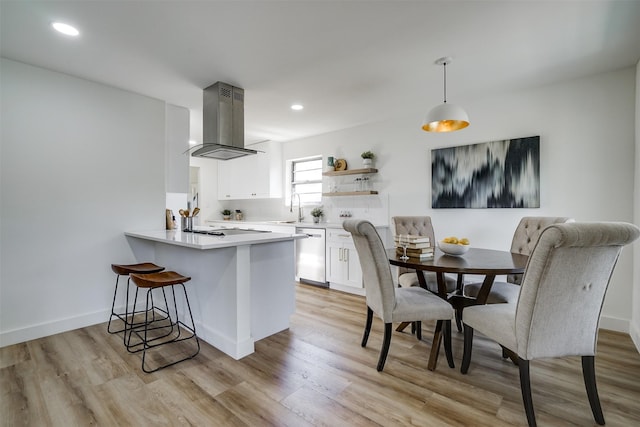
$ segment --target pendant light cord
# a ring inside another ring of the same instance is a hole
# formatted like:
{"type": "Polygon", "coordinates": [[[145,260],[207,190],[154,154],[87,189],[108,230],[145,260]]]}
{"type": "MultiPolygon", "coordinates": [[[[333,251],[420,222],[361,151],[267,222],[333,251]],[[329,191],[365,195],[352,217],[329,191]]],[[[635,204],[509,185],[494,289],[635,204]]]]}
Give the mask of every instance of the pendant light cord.
{"type": "Polygon", "coordinates": [[[444,101],[445,105],[447,101],[446,86],[446,67],[447,63],[445,61],[443,65],[444,69],[444,101]]]}

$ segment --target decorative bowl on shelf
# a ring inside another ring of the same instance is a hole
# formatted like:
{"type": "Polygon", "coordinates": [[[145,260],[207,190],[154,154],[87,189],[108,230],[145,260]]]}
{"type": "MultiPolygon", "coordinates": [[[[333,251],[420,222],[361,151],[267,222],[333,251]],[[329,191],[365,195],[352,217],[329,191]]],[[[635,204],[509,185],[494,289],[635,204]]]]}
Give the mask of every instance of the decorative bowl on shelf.
{"type": "Polygon", "coordinates": [[[448,255],[453,255],[458,256],[462,255],[468,251],[470,246],[468,245],[448,243],[441,241],[437,243],[441,251],[448,255]]]}

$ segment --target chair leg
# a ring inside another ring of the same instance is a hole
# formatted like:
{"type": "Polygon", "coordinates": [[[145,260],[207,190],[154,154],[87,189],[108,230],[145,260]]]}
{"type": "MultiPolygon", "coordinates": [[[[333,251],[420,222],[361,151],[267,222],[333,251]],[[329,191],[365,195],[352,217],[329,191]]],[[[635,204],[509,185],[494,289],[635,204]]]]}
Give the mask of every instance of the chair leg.
{"type": "Polygon", "coordinates": [[[111,331],[111,325],[113,317],[117,315],[115,312],[115,304],[118,288],[118,284],[120,275],[116,275],[116,280],[114,294],[112,302],[111,314],[109,320],[107,330],[108,333],[113,334],[121,331],[111,331]]]}
{"type": "Polygon", "coordinates": [[[447,319],[444,323],[444,341],[445,353],[449,367],[451,368],[455,368],[452,352],[451,329],[451,321],[447,319]]]}
{"type": "Polygon", "coordinates": [[[131,337],[135,325],[134,320],[137,305],[138,293],[139,289],[136,285],[133,304],[133,309],[131,315],[131,322],[129,322],[129,314],[128,310],[129,304],[129,294],[127,291],[126,300],[126,304],[125,321],[125,325],[123,337],[123,343],[129,352],[132,347],[135,347],[135,345],[131,345],[131,337]]]}
{"type": "Polygon", "coordinates": [[[520,378],[521,389],[524,407],[529,427],[534,427],[537,425],[536,422],[532,399],[531,390],[529,367],[529,361],[519,358],[518,363],[520,378]]]}
{"type": "Polygon", "coordinates": [[[386,360],[387,355],[389,350],[392,332],[392,323],[385,323],[383,343],[378,362],[377,369],[379,372],[383,370],[386,360]]]}
{"type": "Polygon", "coordinates": [[[474,332],[473,328],[465,324],[464,327],[464,343],[463,358],[461,366],[461,374],[467,374],[470,363],[472,351],[473,336],[474,332]]]}
{"type": "Polygon", "coordinates": [[[455,320],[458,332],[462,332],[463,328],[462,327],[462,310],[460,309],[456,309],[455,312],[455,320]]]}
{"type": "Polygon", "coordinates": [[[442,334],[443,320],[437,320],[431,349],[427,367],[428,370],[434,371],[437,365],[437,361],[439,353],[440,344],[442,340],[442,334]]]}
{"type": "MultiPolygon", "coordinates": [[[[458,274],[457,276],[456,291],[458,295],[464,295],[464,274],[458,274]]],[[[462,332],[463,329],[462,324],[462,308],[460,308],[455,310],[455,319],[458,332],[462,332]]]]}
{"type": "Polygon", "coordinates": [[[420,321],[416,321],[418,322],[414,322],[415,331],[416,337],[419,341],[420,340],[422,339],[422,325],[420,321]]]}
{"type": "Polygon", "coordinates": [[[592,412],[595,420],[600,425],[604,425],[605,421],[600,403],[596,385],[595,368],[595,356],[582,356],[582,365],[584,382],[592,412]]]}
{"type": "Polygon", "coordinates": [[[371,327],[373,315],[373,311],[368,307],[367,308],[367,316],[365,326],[364,333],[361,345],[363,347],[365,347],[367,343],[371,327]]]}

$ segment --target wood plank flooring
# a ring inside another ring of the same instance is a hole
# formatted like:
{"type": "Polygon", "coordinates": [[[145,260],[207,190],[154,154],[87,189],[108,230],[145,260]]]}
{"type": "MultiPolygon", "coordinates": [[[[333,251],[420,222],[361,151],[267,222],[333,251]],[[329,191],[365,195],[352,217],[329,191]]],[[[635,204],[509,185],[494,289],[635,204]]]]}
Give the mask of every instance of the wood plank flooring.
{"type": "MultiPolygon", "coordinates": [[[[496,426],[527,425],[519,388],[517,367],[500,357],[499,347],[481,336],[475,336],[472,362],[468,375],[460,375],[459,368],[462,352],[462,334],[454,331],[453,338],[456,369],[449,369],[442,353],[435,373],[426,369],[434,324],[423,324],[423,341],[418,341],[408,332],[394,333],[385,369],[381,374],[375,369],[382,338],[382,324],[375,318],[367,349],[360,346],[365,317],[364,297],[297,284],[297,307],[290,329],[257,342],[254,354],[237,362],[204,342],[201,352],[196,358],[152,374],[144,374],[140,368],[140,355],[129,354],[123,347],[121,336],[106,334],[106,323],[76,330],[0,349],[0,426],[318,426],[496,426]]],[[[607,426],[640,426],[640,356],[627,335],[602,330],[600,335],[596,366],[598,386],[607,426]]],[[[534,404],[539,426],[595,425],[584,389],[579,358],[532,361],[531,369],[534,404]]]]}

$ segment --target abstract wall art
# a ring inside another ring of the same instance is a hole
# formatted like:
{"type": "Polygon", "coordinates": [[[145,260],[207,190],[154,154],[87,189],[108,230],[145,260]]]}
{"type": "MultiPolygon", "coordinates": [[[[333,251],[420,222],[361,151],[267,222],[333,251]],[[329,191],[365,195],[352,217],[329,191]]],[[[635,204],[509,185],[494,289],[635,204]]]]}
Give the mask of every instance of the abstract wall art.
{"type": "Polygon", "coordinates": [[[432,208],[540,208],[540,165],[539,136],[496,141],[431,150],[432,171],[432,208]]]}

